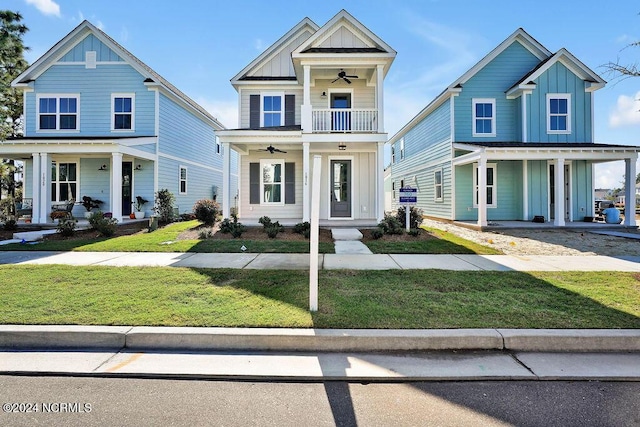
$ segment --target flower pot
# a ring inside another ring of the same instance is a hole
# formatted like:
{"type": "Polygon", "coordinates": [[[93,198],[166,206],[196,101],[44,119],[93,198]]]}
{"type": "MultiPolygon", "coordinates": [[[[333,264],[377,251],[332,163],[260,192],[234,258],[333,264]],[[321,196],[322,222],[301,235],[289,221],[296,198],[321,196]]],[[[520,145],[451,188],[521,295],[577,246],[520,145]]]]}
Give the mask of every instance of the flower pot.
{"type": "Polygon", "coordinates": [[[135,214],[136,213],[132,212],[129,214],[129,218],[131,219],[135,219],[135,214]]]}
{"type": "Polygon", "coordinates": [[[135,214],[135,219],[143,219],[145,216],[145,212],[141,211],[137,211],[133,214],[135,214]]]}

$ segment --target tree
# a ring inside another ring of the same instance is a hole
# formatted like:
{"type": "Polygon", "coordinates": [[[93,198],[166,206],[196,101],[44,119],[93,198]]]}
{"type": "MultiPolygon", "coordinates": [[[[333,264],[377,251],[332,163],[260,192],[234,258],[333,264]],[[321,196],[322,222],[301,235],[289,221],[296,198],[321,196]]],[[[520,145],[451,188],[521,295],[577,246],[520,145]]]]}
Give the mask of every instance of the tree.
{"type": "MultiPolygon", "coordinates": [[[[23,18],[20,13],[7,10],[0,10],[0,141],[22,134],[22,114],[23,96],[22,91],[11,87],[11,82],[29,66],[24,58],[24,52],[29,49],[24,46],[22,38],[29,29],[21,22],[23,18]]],[[[14,177],[16,166],[13,159],[3,159],[2,163],[8,166],[1,169],[0,182],[2,186],[11,197],[15,197],[16,183],[14,177]]]]}
{"type": "MultiPolygon", "coordinates": [[[[625,78],[630,77],[640,77],[640,65],[638,62],[634,62],[625,64],[621,63],[620,57],[614,62],[610,62],[604,65],[606,69],[617,77],[625,78]]],[[[632,48],[640,48],[640,40],[630,43],[621,50],[632,48]]]]}

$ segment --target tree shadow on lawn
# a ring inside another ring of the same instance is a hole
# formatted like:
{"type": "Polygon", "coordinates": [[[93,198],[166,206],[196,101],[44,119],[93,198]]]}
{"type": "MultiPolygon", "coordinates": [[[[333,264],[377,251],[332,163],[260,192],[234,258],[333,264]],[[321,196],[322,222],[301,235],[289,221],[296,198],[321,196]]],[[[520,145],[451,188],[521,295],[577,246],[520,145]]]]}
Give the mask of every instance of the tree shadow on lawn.
{"type": "MultiPolygon", "coordinates": [[[[349,270],[320,271],[319,282],[319,311],[311,314],[313,328],[404,328],[411,329],[434,328],[640,328],[640,317],[613,307],[619,305],[626,306],[628,310],[635,310],[633,287],[639,284],[640,276],[629,273],[614,273],[622,275],[621,280],[628,281],[630,296],[623,291],[607,290],[611,272],[584,273],[588,279],[577,279],[570,273],[481,272],[475,271],[417,270],[357,271],[349,270]],[[582,289],[580,284],[589,279],[589,286],[582,289]]],[[[201,269],[200,273],[208,276],[214,284],[234,287],[307,311],[309,306],[309,284],[307,271],[264,270],[259,272],[246,270],[217,270],[201,269]]],[[[273,319],[272,327],[288,327],[287,319],[284,315],[280,320],[273,319]]]]}

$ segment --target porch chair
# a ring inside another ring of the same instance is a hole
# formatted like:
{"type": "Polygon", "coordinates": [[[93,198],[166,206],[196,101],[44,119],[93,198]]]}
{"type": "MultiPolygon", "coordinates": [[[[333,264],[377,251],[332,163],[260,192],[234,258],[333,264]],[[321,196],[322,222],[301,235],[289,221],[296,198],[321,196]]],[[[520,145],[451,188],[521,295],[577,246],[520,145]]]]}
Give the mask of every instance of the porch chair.
{"type": "Polygon", "coordinates": [[[16,218],[20,218],[26,216],[32,216],[33,206],[33,198],[23,198],[21,202],[15,202],[15,214],[16,218]]]}
{"type": "Polygon", "coordinates": [[[64,217],[67,218],[71,219],[72,217],[72,210],[75,204],[75,199],[71,199],[64,204],[56,205],[52,206],[52,212],[58,212],[65,213],[64,217]]]}

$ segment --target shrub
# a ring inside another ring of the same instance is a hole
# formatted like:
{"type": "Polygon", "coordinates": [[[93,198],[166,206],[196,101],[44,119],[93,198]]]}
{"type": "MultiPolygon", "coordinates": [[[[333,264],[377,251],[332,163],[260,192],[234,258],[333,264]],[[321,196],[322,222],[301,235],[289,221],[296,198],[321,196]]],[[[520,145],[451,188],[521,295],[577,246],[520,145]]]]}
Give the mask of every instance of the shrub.
{"type": "Polygon", "coordinates": [[[101,235],[105,237],[110,237],[114,235],[117,228],[117,220],[114,218],[105,218],[101,211],[95,211],[90,215],[89,219],[89,223],[93,229],[95,229],[101,235]]]}
{"type": "Polygon", "coordinates": [[[16,220],[12,219],[9,219],[4,223],[3,228],[6,231],[13,231],[17,230],[17,224],[16,220]]]}
{"type": "Polygon", "coordinates": [[[232,220],[226,218],[221,222],[220,227],[220,232],[227,234],[229,233],[235,238],[241,237],[242,233],[246,231],[246,227],[242,223],[238,222],[237,215],[232,214],[232,220]]]}
{"type": "Polygon", "coordinates": [[[376,228],[371,231],[371,237],[376,240],[382,238],[384,234],[384,233],[381,228],[376,228]]]}
{"type": "Polygon", "coordinates": [[[210,199],[201,199],[196,202],[193,208],[194,213],[196,218],[200,221],[209,226],[213,226],[217,220],[220,212],[220,207],[218,203],[210,199]]]}
{"type": "MultiPolygon", "coordinates": [[[[410,209],[409,228],[419,228],[422,222],[423,216],[423,211],[420,209],[413,206],[410,209]]],[[[400,223],[402,228],[406,228],[406,206],[400,206],[397,211],[395,217],[400,223]]]]}
{"type": "Polygon", "coordinates": [[[294,225],[293,230],[296,233],[305,235],[304,234],[308,232],[309,232],[311,228],[311,224],[308,222],[302,222],[294,225]]]}
{"type": "Polygon", "coordinates": [[[182,213],[184,214],[180,214],[180,218],[182,221],[186,221],[195,220],[196,218],[195,214],[191,213],[182,213]]]}
{"type": "Polygon", "coordinates": [[[402,225],[398,219],[394,216],[386,214],[384,218],[378,225],[378,226],[384,234],[403,234],[404,229],[402,225]]]}
{"type": "Polygon", "coordinates": [[[269,238],[276,238],[277,234],[281,231],[283,231],[283,228],[277,221],[267,226],[266,225],[264,230],[269,238]]]}
{"type": "Polygon", "coordinates": [[[173,194],[167,189],[162,189],[157,192],[155,198],[155,203],[154,210],[155,214],[159,216],[159,222],[166,224],[172,222],[174,219],[174,206],[175,198],[173,194]]]}
{"type": "Polygon", "coordinates": [[[422,229],[416,228],[411,228],[408,232],[409,235],[415,237],[419,236],[420,234],[420,230],[422,229]]]}
{"type": "Polygon", "coordinates": [[[15,215],[15,205],[14,203],[16,199],[10,196],[0,200],[0,220],[9,218],[15,215]]]}
{"type": "Polygon", "coordinates": [[[263,228],[265,228],[271,224],[271,220],[270,217],[266,216],[262,216],[264,217],[259,218],[258,222],[263,225],[263,228]]]}
{"type": "Polygon", "coordinates": [[[199,239],[202,240],[208,239],[212,237],[213,235],[212,231],[210,230],[204,230],[199,232],[199,239]]]}
{"type": "Polygon", "coordinates": [[[62,236],[69,237],[74,235],[75,229],[77,224],[77,220],[68,218],[66,219],[60,219],[57,224],[56,231],[62,235],[62,236]]]}

